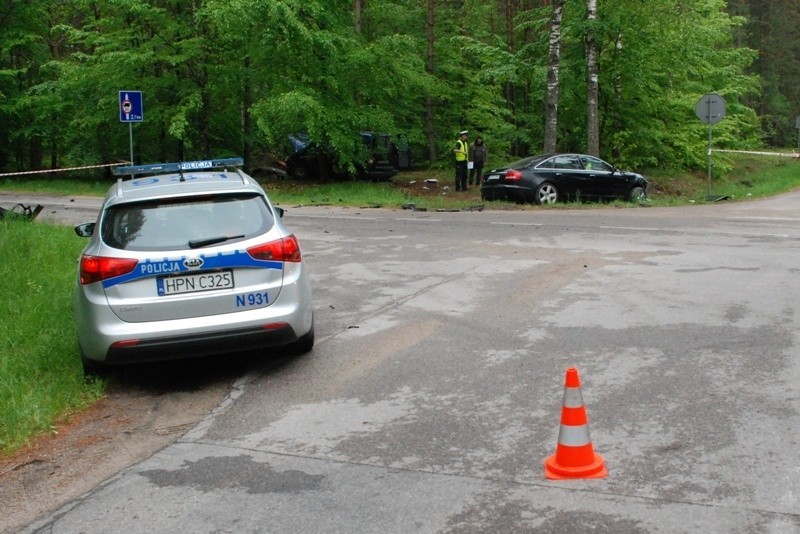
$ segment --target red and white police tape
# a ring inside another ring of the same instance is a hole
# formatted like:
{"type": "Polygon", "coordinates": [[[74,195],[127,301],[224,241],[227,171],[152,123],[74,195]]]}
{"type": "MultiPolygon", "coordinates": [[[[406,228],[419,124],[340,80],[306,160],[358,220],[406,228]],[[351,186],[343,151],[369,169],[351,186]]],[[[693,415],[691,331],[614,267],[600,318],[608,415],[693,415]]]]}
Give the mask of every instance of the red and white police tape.
{"type": "Polygon", "coordinates": [[[16,176],[51,173],[71,171],[91,169],[126,165],[130,165],[130,162],[124,162],[109,164],[92,165],[86,166],[71,167],[60,169],[49,169],[43,170],[25,171],[5,173],[0,173],[0,177],[16,176]]]}

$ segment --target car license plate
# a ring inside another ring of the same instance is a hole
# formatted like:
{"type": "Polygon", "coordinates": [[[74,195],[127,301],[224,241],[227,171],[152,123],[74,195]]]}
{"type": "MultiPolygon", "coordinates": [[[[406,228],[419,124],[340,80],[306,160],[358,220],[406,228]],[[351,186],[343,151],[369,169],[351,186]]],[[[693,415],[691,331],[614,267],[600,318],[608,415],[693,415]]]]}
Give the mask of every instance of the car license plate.
{"type": "Polygon", "coordinates": [[[499,180],[500,176],[501,175],[495,174],[487,176],[486,181],[495,181],[499,180]]]}
{"type": "Polygon", "coordinates": [[[209,273],[197,273],[182,275],[157,278],[157,289],[159,297],[160,296],[197,292],[222,289],[229,289],[234,287],[233,273],[229,270],[209,273]]]}

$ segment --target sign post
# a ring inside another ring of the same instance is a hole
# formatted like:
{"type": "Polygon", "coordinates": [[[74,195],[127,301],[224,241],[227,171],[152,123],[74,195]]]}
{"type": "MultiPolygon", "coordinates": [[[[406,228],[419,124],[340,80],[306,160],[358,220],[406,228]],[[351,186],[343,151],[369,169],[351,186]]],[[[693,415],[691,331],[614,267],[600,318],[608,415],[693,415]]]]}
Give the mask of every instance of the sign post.
{"type": "Polygon", "coordinates": [[[131,165],[134,164],[132,125],[135,122],[143,122],[143,100],[141,91],[119,91],[119,111],[120,122],[129,124],[130,157],[131,165]]]}
{"type": "Polygon", "coordinates": [[[798,149],[800,149],[800,116],[797,116],[796,119],[796,127],[798,130],[798,149]]]}
{"type": "Polygon", "coordinates": [[[697,102],[695,111],[697,116],[703,123],[708,125],[708,154],[707,158],[708,166],[708,198],[711,199],[712,154],[712,125],[716,124],[724,118],[726,113],[726,102],[723,97],[715,93],[707,93],[697,102]]]}

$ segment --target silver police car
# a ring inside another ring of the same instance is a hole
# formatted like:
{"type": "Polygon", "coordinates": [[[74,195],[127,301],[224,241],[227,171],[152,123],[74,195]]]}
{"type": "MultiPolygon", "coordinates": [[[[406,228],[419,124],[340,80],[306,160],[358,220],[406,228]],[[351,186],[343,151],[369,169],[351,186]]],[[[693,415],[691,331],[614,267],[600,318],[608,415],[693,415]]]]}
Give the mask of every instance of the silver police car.
{"type": "Polygon", "coordinates": [[[76,226],[77,235],[91,238],[81,255],[74,295],[74,310],[84,370],[91,372],[104,365],[204,356],[279,346],[296,353],[309,352],[314,345],[314,323],[311,288],[298,241],[282,222],[283,209],[274,207],[260,184],[239,169],[244,160],[239,158],[217,160],[117,167],[114,174],[136,177],[128,180],[120,178],[107,194],[96,222],[76,226]]]}

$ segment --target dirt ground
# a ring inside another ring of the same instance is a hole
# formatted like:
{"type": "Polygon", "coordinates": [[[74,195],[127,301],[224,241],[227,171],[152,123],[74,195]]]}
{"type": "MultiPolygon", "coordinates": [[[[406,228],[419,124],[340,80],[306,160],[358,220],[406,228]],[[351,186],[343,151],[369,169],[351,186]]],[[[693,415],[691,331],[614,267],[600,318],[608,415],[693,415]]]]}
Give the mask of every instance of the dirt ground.
{"type": "Polygon", "coordinates": [[[395,178],[392,183],[395,188],[404,192],[411,196],[422,198],[442,197],[464,201],[464,200],[481,204],[480,185],[469,185],[467,191],[461,192],[455,191],[454,177],[441,178],[441,172],[439,178],[430,178],[426,173],[405,173],[402,178],[395,178]]]}
{"type": "MultiPolygon", "coordinates": [[[[452,171],[440,171],[405,171],[397,175],[388,183],[391,187],[406,194],[411,197],[424,199],[433,198],[442,198],[446,200],[466,201],[477,204],[482,203],[480,193],[480,187],[475,185],[470,186],[468,191],[462,192],[456,192],[454,188],[454,179],[452,171]]],[[[268,190],[305,190],[309,184],[317,185],[331,182],[308,179],[299,180],[290,178],[279,178],[258,168],[252,175],[268,190]]]]}
{"type": "Polygon", "coordinates": [[[108,377],[109,385],[107,395],[88,410],[58,424],[54,432],[42,436],[28,447],[7,458],[0,458],[0,532],[16,532],[42,516],[79,497],[120,471],[147,458],[176,440],[202,420],[224,399],[236,374],[245,371],[239,366],[229,366],[217,373],[219,366],[210,365],[204,370],[186,369],[190,364],[157,367],[152,370],[138,369],[115,372],[108,377]]]}

